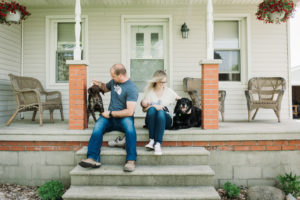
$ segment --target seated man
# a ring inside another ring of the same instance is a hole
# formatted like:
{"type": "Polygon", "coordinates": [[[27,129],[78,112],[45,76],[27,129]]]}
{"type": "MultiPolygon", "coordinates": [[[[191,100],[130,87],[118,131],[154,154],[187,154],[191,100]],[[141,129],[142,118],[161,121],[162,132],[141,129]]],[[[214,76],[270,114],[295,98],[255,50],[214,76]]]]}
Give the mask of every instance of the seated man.
{"type": "MultiPolygon", "coordinates": [[[[109,106],[108,111],[103,112],[101,117],[97,121],[94,127],[88,146],[87,159],[81,161],[79,165],[85,168],[98,168],[101,166],[100,159],[100,152],[104,133],[115,130],[125,132],[126,139],[126,153],[127,151],[126,163],[124,167],[124,171],[130,172],[134,171],[135,167],[135,163],[137,155],[136,148],[136,131],[134,125],[134,114],[138,97],[138,91],[136,85],[131,81],[127,75],[124,65],[120,64],[116,64],[111,67],[110,72],[112,79],[106,84],[104,88],[104,92],[111,91],[111,98],[109,106]]],[[[93,79],[93,84],[100,84],[102,83],[93,79]]]]}

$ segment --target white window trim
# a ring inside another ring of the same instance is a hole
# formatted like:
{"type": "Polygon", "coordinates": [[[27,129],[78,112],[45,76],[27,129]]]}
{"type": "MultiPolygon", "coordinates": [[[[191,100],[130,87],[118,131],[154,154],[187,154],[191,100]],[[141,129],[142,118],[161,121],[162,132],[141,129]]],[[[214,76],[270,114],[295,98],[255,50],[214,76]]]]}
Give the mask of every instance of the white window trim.
{"type": "MultiPolygon", "coordinates": [[[[155,23],[164,22],[168,22],[168,32],[166,32],[168,35],[168,45],[166,48],[168,48],[168,53],[167,60],[166,59],[169,87],[173,89],[173,66],[172,45],[172,24],[173,24],[171,15],[122,15],[121,18],[121,59],[122,63],[126,65],[127,64],[128,56],[127,45],[126,41],[127,42],[129,38],[126,38],[126,29],[129,27],[125,27],[126,23],[136,23],[140,24],[155,21],[155,23]]],[[[167,35],[164,35],[164,40],[166,40],[167,39],[167,35]]],[[[130,69],[128,69],[128,73],[130,74],[130,69]]]]}
{"type": "Polygon", "coordinates": [[[248,14],[214,14],[214,21],[226,21],[235,20],[239,21],[239,36],[241,36],[241,34],[244,34],[242,38],[242,47],[240,47],[241,63],[241,81],[219,81],[219,88],[222,89],[240,87],[246,87],[249,79],[251,76],[251,32],[250,27],[251,21],[251,16],[248,14]],[[243,19],[245,19],[245,27],[242,27],[242,25],[240,22],[243,19]]]}
{"type": "MultiPolygon", "coordinates": [[[[45,51],[46,53],[45,57],[46,63],[46,88],[49,89],[68,89],[69,85],[69,83],[56,83],[56,74],[55,76],[56,71],[55,56],[53,53],[55,48],[56,42],[54,42],[56,38],[54,36],[57,31],[53,25],[58,22],[75,22],[75,16],[73,15],[67,15],[59,16],[61,15],[58,15],[54,16],[46,16],[45,31],[46,35],[45,36],[45,40],[46,47],[45,51]]],[[[83,56],[87,61],[88,59],[88,17],[86,16],[81,16],[81,19],[83,23],[84,21],[82,28],[82,36],[83,52],[83,56]]]]}

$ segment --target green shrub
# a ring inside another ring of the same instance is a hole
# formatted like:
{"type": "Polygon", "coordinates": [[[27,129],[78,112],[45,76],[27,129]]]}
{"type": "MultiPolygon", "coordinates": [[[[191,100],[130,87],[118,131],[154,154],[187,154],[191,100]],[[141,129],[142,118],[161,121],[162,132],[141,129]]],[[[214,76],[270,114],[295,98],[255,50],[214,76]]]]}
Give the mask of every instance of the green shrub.
{"type": "Polygon", "coordinates": [[[229,183],[231,182],[226,182],[224,185],[224,189],[226,193],[227,197],[231,198],[235,198],[239,196],[240,194],[240,188],[239,188],[234,184],[229,183]]]}
{"type": "Polygon", "coordinates": [[[37,190],[38,194],[41,198],[43,200],[55,200],[62,199],[62,196],[64,191],[64,187],[62,183],[61,182],[52,180],[47,182],[43,185],[37,190]]]}
{"type": "Polygon", "coordinates": [[[300,193],[300,181],[298,181],[299,177],[300,176],[293,175],[291,171],[290,174],[286,173],[282,177],[282,175],[277,176],[277,180],[279,181],[279,187],[283,190],[286,195],[290,193],[291,194],[297,197],[300,193]]]}

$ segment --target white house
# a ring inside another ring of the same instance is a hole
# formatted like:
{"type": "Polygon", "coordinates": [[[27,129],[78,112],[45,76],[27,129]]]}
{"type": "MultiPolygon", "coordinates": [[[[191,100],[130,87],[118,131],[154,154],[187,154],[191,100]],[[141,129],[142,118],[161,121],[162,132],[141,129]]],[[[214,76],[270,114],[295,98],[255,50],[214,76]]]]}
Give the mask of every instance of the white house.
{"type": "MultiPolygon", "coordinates": [[[[202,78],[200,61],[209,57],[210,53],[216,52],[221,55],[223,61],[219,68],[219,89],[226,91],[225,110],[225,122],[221,124],[219,130],[190,129],[182,132],[166,131],[164,138],[164,146],[203,146],[210,151],[211,159],[209,163],[215,172],[214,186],[221,187],[228,180],[238,184],[249,186],[259,184],[273,185],[278,174],[292,171],[299,174],[300,156],[300,144],[299,125],[292,121],[292,104],[289,39],[289,22],[281,24],[267,24],[256,19],[257,7],[261,0],[81,0],[81,43],[83,60],[87,61],[87,80],[88,86],[93,78],[106,82],[110,80],[109,68],[116,63],[122,63],[126,66],[131,78],[138,86],[140,93],[139,98],[143,97],[143,87],[156,69],[166,69],[168,76],[168,86],[172,88],[181,96],[189,96],[183,90],[183,78],[188,77],[202,78]],[[277,122],[275,114],[272,110],[264,109],[259,110],[255,122],[245,122],[248,118],[245,94],[248,80],[253,77],[283,77],[287,84],[281,107],[281,123],[277,122]],[[188,38],[182,38],[181,27],[185,22],[189,29],[188,38]],[[213,9],[208,9],[207,2],[212,2],[213,9]],[[213,28],[209,26],[213,19],[213,28]]],[[[76,156],[83,157],[83,150],[76,154],[77,150],[87,145],[92,128],[78,131],[68,130],[66,125],[56,122],[52,124],[46,122],[42,128],[35,122],[23,121],[14,123],[9,127],[3,126],[16,110],[15,97],[11,89],[8,73],[19,75],[34,77],[41,81],[46,90],[59,90],[62,94],[65,118],[68,119],[69,99],[68,70],[65,60],[72,60],[75,41],[75,0],[18,0],[22,5],[26,5],[31,15],[21,24],[6,25],[0,24],[0,123],[0,173],[3,177],[0,182],[6,182],[39,185],[52,178],[63,180],[65,184],[70,184],[69,172],[77,163],[76,156]]],[[[147,131],[139,127],[138,132],[138,146],[143,146],[148,139],[147,131]]],[[[105,142],[116,137],[120,133],[113,133],[104,138],[105,142]]],[[[110,95],[105,95],[103,99],[107,108],[110,95]]],[[[112,150],[106,154],[108,162],[114,162],[110,154],[112,150]]],[[[24,113],[25,119],[31,119],[31,113],[24,113]]],[[[121,157],[124,153],[118,154],[113,151],[112,155],[121,157]]],[[[60,119],[59,112],[55,111],[55,118],[60,119]]],[[[138,109],[136,116],[144,116],[138,109]]],[[[149,155],[142,151],[142,156],[149,155]]],[[[46,119],[49,114],[43,114],[46,119]]]]}
{"type": "MultiPolygon", "coordinates": [[[[201,77],[201,67],[198,62],[206,57],[207,45],[206,0],[192,0],[133,1],[129,0],[103,1],[81,1],[82,11],[82,31],[81,42],[83,59],[88,61],[88,85],[93,78],[105,82],[109,80],[109,68],[115,63],[124,63],[130,74],[131,79],[135,81],[142,93],[146,81],[156,69],[164,69],[168,72],[169,78],[168,85],[182,96],[188,96],[183,91],[182,81],[184,77],[201,77]],[[180,28],[185,21],[190,30],[188,38],[182,39],[180,28]]],[[[272,76],[284,77],[288,84],[282,104],[281,119],[287,119],[291,117],[291,111],[290,107],[291,97],[289,71],[289,52],[288,37],[289,27],[288,23],[278,24],[266,24],[256,19],[255,13],[260,0],[225,1],[215,0],[213,4],[214,34],[214,50],[222,55],[223,63],[220,67],[219,89],[226,90],[227,94],[225,102],[225,115],[227,120],[242,119],[247,119],[246,99],[244,93],[248,81],[251,77],[272,76]]],[[[72,59],[72,50],[75,41],[74,32],[74,0],[58,1],[41,1],[27,0],[19,2],[26,6],[32,14],[22,25],[0,26],[1,34],[1,61],[0,65],[1,85],[0,113],[2,122],[6,122],[15,110],[14,97],[9,88],[10,83],[7,74],[10,73],[38,78],[47,90],[61,90],[63,97],[65,115],[68,119],[68,72],[64,60],[72,59]]],[[[270,110],[262,110],[258,112],[257,119],[274,119],[274,113],[270,110]]],[[[107,94],[104,101],[107,105],[109,101],[107,94]]]]}

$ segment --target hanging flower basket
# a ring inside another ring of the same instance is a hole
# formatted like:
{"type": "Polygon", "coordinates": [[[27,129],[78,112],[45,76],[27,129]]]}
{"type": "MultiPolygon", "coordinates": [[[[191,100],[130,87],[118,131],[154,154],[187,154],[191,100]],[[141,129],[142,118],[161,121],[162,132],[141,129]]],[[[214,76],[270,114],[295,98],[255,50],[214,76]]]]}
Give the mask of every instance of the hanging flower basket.
{"type": "Polygon", "coordinates": [[[26,9],[26,7],[19,4],[20,3],[12,2],[6,2],[2,1],[1,3],[0,1],[0,23],[2,24],[6,24],[10,25],[12,23],[19,23],[22,21],[20,20],[25,20],[30,14],[26,9]]]}
{"type": "Polygon", "coordinates": [[[259,4],[257,13],[256,14],[258,20],[262,20],[266,23],[276,23],[278,24],[286,22],[293,14],[294,13],[296,4],[291,0],[264,0],[263,2],[259,4]]]}

